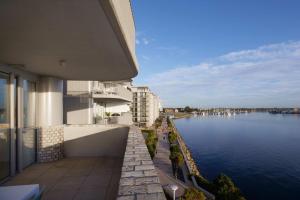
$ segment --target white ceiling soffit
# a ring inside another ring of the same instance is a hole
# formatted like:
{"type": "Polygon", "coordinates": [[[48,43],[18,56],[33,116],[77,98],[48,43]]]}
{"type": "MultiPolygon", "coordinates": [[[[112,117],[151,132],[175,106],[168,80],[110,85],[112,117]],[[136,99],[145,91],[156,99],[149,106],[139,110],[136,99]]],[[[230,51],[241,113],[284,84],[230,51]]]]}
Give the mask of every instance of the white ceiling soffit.
{"type": "Polygon", "coordinates": [[[129,1],[120,6],[126,6],[125,10],[120,7],[116,10],[111,1],[105,0],[0,0],[0,63],[23,66],[24,70],[43,75],[53,76],[65,79],[80,80],[122,80],[131,78],[137,75],[138,70],[134,47],[131,43],[125,35],[130,32],[131,39],[135,37],[133,20],[129,1]],[[119,25],[125,21],[118,19],[118,16],[129,16],[125,23],[130,23],[129,28],[134,29],[123,31],[127,24],[119,25]],[[125,11],[120,15],[115,15],[118,10],[125,11]]]}

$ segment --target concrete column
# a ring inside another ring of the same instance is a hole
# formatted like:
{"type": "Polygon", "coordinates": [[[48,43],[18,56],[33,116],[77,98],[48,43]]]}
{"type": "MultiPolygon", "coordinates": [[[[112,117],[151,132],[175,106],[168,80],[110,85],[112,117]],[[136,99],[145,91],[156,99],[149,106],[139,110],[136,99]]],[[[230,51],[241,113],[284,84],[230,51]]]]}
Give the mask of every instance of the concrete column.
{"type": "Polygon", "coordinates": [[[50,77],[42,77],[39,79],[38,86],[38,108],[37,115],[38,123],[37,123],[39,127],[46,127],[51,126],[62,125],[63,123],[63,82],[62,80],[50,77]]]}

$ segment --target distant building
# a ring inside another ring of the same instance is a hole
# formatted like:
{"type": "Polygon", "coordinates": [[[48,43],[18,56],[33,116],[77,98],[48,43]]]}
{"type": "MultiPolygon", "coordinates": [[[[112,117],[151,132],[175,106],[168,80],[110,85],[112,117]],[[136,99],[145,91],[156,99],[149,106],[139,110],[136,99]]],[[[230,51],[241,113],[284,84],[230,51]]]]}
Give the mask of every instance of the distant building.
{"type": "Polygon", "coordinates": [[[159,111],[161,110],[161,106],[160,102],[159,97],[152,93],[148,87],[144,86],[144,87],[132,87],[133,97],[132,111],[133,115],[133,123],[138,126],[141,127],[150,127],[155,121],[159,116],[159,111]]]}
{"type": "Polygon", "coordinates": [[[173,108],[165,108],[163,109],[164,113],[174,113],[175,111],[175,109],[173,108]]]}

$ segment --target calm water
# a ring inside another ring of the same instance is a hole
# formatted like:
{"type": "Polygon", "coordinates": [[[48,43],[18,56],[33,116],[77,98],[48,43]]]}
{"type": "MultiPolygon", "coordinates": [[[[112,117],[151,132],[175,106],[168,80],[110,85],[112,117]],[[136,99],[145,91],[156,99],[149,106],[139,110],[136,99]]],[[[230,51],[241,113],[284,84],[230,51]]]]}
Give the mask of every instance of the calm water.
{"type": "Polygon", "coordinates": [[[202,175],[212,181],[219,173],[223,172],[231,177],[241,190],[247,199],[264,200],[271,199],[300,200],[300,115],[273,115],[266,113],[252,113],[247,115],[241,114],[234,117],[223,117],[213,116],[188,118],[175,120],[176,127],[184,138],[187,145],[190,149],[202,175]]]}

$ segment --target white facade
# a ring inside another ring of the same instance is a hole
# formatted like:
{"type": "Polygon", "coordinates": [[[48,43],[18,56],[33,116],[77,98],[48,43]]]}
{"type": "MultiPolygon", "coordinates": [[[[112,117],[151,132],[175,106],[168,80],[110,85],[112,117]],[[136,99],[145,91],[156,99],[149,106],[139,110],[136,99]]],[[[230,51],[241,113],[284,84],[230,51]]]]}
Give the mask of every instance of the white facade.
{"type": "MultiPolygon", "coordinates": [[[[131,85],[129,81],[111,82],[87,81],[66,81],[65,95],[64,99],[65,99],[64,115],[66,124],[89,124],[100,123],[104,124],[109,123],[123,123],[128,120],[122,119],[120,118],[126,118],[131,117],[131,113],[130,109],[132,98],[131,85]]],[[[129,124],[131,124],[130,120],[129,120],[129,124]]]]}
{"type": "Polygon", "coordinates": [[[148,127],[152,126],[155,121],[159,116],[159,112],[161,107],[159,97],[152,93],[148,87],[134,87],[132,88],[133,94],[133,105],[132,103],[133,120],[134,124],[141,127],[148,127]]]}

